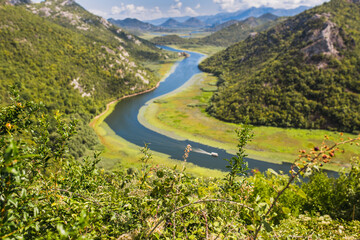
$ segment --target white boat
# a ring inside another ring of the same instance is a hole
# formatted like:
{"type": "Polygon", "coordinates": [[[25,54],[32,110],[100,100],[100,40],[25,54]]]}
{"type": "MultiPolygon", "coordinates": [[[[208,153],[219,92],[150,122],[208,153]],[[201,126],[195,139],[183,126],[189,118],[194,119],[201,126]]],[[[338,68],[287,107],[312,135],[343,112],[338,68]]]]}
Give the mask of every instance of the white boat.
{"type": "Polygon", "coordinates": [[[210,155],[214,157],[218,157],[218,153],[215,152],[211,152],[210,155]]]}

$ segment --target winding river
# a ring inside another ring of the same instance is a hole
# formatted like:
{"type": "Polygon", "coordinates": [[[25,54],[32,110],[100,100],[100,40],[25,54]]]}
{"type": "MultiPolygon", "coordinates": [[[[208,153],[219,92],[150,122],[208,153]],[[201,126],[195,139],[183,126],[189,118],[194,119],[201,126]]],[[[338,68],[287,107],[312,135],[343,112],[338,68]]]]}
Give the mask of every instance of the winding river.
{"type": "MultiPolygon", "coordinates": [[[[133,97],[124,99],[118,102],[114,110],[105,120],[105,121],[114,132],[126,140],[139,146],[143,147],[145,143],[149,143],[149,149],[169,155],[174,159],[183,160],[184,148],[189,144],[195,149],[200,149],[206,152],[214,152],[218,153],[219,157],[214,157],[210,155],[198,152],[191,152],[187,161],[195,164],[199,166],[214,169],[226,170],[227,162],[222,159],[229,159],[233,156],[222,149],[220,149],[187,140],[183,141],[174,139],[153,131],[143,126],[138,120],[138,114],[141,107],[151,100],[155,98],[171,92],[181,86],[195,75],[201,72],[198,68],[198,63],[204,55],[193,52],[187,52],[191,56],[180,61],[175,69],[154,91],[133,97]]],[[[276,164],[252,159],[247,159],[250,169],[257,169],[263,172],[270,168],[277,171],[282,169],[285,173],[289,171],[291,164],[289,163],[276,164]]],[[[179,50],[167,47],[163,47],[164,49],[179,52],[179,50]]]]}

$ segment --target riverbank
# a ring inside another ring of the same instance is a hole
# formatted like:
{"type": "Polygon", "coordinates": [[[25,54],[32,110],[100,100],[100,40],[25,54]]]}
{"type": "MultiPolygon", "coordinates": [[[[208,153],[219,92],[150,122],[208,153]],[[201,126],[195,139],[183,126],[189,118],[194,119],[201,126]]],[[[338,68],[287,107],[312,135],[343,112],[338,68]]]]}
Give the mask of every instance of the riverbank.
{"type": "MultiPolygon", "coordinates": [[[[237,140],[234,131],[240,125],[222,122],[208,115],[205,111],[208,102],[216,88],[215,84],[217,80],[217,78],[208,74],[203,73],[197,75],[179,90],[162,97],[142,108],[139,118],[140,123],[153,130],[174,138],[183,139],[187,139],[216,147],[222,148],[233,154],[236,152],[236,148],[237,140]]],[[[326,135],[338,140],[341,138],[336,132],[321,130],[287,129],[271,127],[254,127],[254,140],[248,144],[247,149],[250,158],[274,163],[289,162],[293,162],[297,156],[300,149],[308,149],[320,145],[326,135]]],[[[352,156],[359,155],[358,150],[355,146],[344,146],[345,153],[339,155],[333,159],[332,164],[326,165],[326,169],[338,171],[344,167],[350,166],[350,160],[352,156]]],[[[345,138],[356,136],[349,134],[345,134],[345,138]]]]}
{"type": "MultiPolygon", "coordinates": [[[[90,125],[94,130],[98,136],[100,141],[104,148],[103,152],[101,156],[103,160],[99,163],[99,167],[109,170],[113,170],[119,167],[128,168],[137,168],[141,167],[141,163],[139,159],[142,157],[139,146],[133,144],[118,136],[104,121],[113,111],[117,103],[123,99],[131,97],[154,90],[159,86],[160,82],[165,80],[174,70],[177,66],[177,62],[168,62],[160,65],[161,66],[157,71],[162,77],[156,87],[145,91],[141,93],[132,94],[113,101],[107,104],[106,110],[97,116],[91,121],[90,125]]],[[[198,176],[217,177],[224,177],[224,172],[217,170],[213,170],[205,168],[202,168],[190,163],[186,163],[187,172],[191,173],[198,176]]],[[[151,152],[153,155],[152,164],[160,164],[171,168],[177,165],[183,164],[183,162],[171,159],[168,155],[152,151],[151,152]]]]}

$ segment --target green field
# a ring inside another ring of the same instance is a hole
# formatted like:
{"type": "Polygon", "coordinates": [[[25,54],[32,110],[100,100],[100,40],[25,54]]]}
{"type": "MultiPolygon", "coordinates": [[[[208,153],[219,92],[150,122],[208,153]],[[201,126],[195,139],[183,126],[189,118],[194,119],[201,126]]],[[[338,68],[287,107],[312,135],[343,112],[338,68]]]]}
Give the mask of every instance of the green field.
{"type": "MultiPolygon", "coordinates": [[[[206,114],[205,109],[208,102],[214,92],[202,90],[212,88],[218,79],[213,76],[203,73],[197,75],[183,88],[160,99],[141,110],[143,115],[140,119],[143,124],[155,130],[173,137],[185,138],[205,144],[225,149],[231,153],[235,153],[237,141],[234,131],[240,125],[222,122],[206,114]]],[[[289,129],[270,127],[254,127],[254,139],[247,147],[247,152],[250,158],[277,163],[281,163],[282,161],[293,162],[296,158],[300,149],[310,149],[321,144],[326,134],[331,139],[326,141],[329,145],[332,139],[336,141],[340,140],[340,135],[335,132],[320,130],[289,129]]],[[[340,168],[350,166],[350,161],[353,156],[359,156],[359,150],[357,146],[345,146],[345,154],[340,154],[334,158],[331,165],[326,165],[327,169],[339,170],[340,168]]],[[[353,137],[356,135],[344,134],[343,138],[353,137]]]]}

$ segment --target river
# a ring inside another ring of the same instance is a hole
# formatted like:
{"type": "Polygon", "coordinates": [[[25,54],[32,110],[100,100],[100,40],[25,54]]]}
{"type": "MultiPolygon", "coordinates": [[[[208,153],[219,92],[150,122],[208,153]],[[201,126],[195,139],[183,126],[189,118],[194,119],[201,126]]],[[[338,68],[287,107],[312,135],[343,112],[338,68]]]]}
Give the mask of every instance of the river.
{"type": "MultiPolygon", "coordinates": [[[[198,67],[199,61],[205,56],[198,53],[185,51],[191,56],[180,61],[175,69],[154,91],[133,97],[124,99],[118,102],[114,111],[104,120],[115,133],[126,140],[139,146],[143,147],[145,143],[149,143],[149,149],[169,155],[174,159],[183,160],[184,149],[189,144],[195,149],[200,149],[206,152],[216,152],[220,156],[214,157],[203,153],[192,151],[187,161],[195,164],[199,166],[214,169],[226,170],[227,161],[223,159],[229,159],[233,156],[222,149],[216,148],[199,143],[186,140],[182,141],[174,139],[153,131],[143,126],[138,120],[138,115],[140,108],[146,104],[150,100],[171,92],[180,87],[195,75],[201,72],[198,67]]],[[[291,164],[287,163],[278,164],[247,158],[248,164],[250,169],[257,169],[263,172],[270,168],[277,171],[281,170],[285,172],[289,171],[291,164]]],[[[168,47],[162,47],[163,49],[179,52],[181,51],[168,47]]]]}

